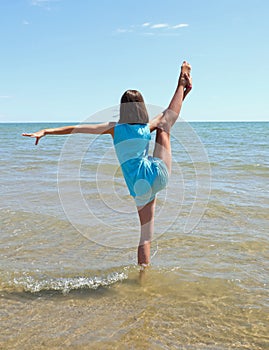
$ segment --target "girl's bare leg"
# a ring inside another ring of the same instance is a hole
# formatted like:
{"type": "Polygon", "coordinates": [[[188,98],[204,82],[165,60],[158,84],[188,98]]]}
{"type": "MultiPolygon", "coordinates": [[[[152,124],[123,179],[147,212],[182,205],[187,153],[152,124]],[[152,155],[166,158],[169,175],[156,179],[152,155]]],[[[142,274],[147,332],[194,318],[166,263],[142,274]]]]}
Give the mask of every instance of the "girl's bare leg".
{"type": "MultiPolygon", "coordinates": [[[[181,73],[177,88],[167,109],[163,114],[159,115],[153,123],[153,130],[156,129],[156,141],[153,156],[162,159],[165,163],[168,169],[169,173],[171,173],[171,154],[170,131],[171,128],[177,119],[180,112],[184,96],[184,88],[187,83],[186,79],[190,80],[189,76],[191,67],[185,60],[181,68],[181,73]]],[[[141,227],[141,235],[138,250],[138,264],[143,265],[148,265],[150,261],[150,249],[154,228],[154,216],[156,200],[155,199],[143,207],[138,207],[138,211],[141,227]]]]}
{"type": "Polygon", "coordinates": [[[153,157],[157,157],[163,160],[167,167],[169,174],[171,173],[171,151],[170,134],[167,132],[159,128],[157,128],[156,135],[155,145],[153,153],[153,157]]]}
{"type": "Polygon", "coordinates": [[[141,233],[140,240],[138,248],[138,264],[144,266],[148,265],[150,261],[150,253],[151,241],[153,236],[154,228],[154,215],[155,209],[156,199],[153,200],[142,207],[138,207],[138,211],[141,227],[141,233]]]}
{"type": "Polygon", "coordinates": [[[181,72],[176,90],[173,96],[167,109],[163,113],[162,115],[158,117],[153,125],[157,128],[161,129],[165,131],[169,134],[171,128],[174,124],[178,118],[180,111],[181,111],[182,103],[187,94],[192,83],[191,76],[190,77],[191,66],[185,60],[181,67],[181,72]]]}
{"type": "Polygon", "coordinates": [[[188,92],[185,90],[185,86],[191,84],[191,79],[190,75],[191,67],[185,60],[181,67],[181,73],[179,79],[177,88],[167,109],[162,115],[158,116],[155,122],[156,128],[157,129],[155,146],[153,156],[162,159],[165,163],[168,169],[169,173],[171,173],[171,153],[170,132],[171,128],[174,124],[178,118],[181,109],[182,103],[184,98],[188,92]]]}

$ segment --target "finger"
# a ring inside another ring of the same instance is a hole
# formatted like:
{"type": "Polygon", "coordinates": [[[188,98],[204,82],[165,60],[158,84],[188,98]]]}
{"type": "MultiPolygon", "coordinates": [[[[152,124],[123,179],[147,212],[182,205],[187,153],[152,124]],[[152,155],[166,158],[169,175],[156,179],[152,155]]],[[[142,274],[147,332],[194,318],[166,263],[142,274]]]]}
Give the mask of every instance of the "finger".
{"type": "Polygon", "coordinates": [[[22,136],[31,137],[32,134],[27,133],[23,133],[22,136]]]}

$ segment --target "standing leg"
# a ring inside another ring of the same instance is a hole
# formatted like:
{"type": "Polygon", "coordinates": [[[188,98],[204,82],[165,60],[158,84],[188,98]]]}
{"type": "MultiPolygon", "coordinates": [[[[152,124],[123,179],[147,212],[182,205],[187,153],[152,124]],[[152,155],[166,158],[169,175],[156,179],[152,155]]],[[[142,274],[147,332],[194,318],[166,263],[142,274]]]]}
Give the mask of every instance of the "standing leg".
{"type": "Polygon", "coordinates": [[[153,236],[154,228],[154,215],[155,209],[156,199],[153,200],[142,207],[137,207],[141,226],[141,233],[140,240],[138,248],[138,264],[141,265],[148,265],[150,261],[150,253],[151,241],[153,236]]]}
{"type": "MultiPolygon", "coordinates": [[[[150,261],[150,251],[151,241],[153,236],[154,230],[154,217],[156,201],[156,197],[155,199],[148,203],[142,207],[138,207],[138,211],[141,227],[141,235],[139,244],[138,249],[138,264],[143,265],[148,265],[150,261]]],[[[165,163],[168,169],[169,173],[171,172],[171,153],[170,134],[167,132],[157,127],[155,146],[153,156],[162,159],[165,163]]]]}

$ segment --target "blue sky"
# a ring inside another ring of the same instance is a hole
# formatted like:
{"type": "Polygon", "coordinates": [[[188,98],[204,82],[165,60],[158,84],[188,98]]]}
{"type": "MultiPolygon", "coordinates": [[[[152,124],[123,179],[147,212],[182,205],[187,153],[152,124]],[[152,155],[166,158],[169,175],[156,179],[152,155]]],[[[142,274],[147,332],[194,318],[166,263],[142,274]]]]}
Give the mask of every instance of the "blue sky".
{"type": "Polygon", "coordinates": [[[185,59],[192,63],[193,71],[194,88],[182,110],[182,117],[188,121],[246,121],[269,120],[269,103],[268,92],[269,70],[268,66],[269,58],[269,23],[268,19],[269,5],[268,0],[224,0],[220,1],[210,0],[142,0],[131,1],[113,0],[0,0],[1,63],[0,96],[0,122],[53,121],[67,122],[74,121],[83,121],[87,116],[119,103],[120,97],[125,90],[130,88],[140,90],[145,98],[146,103],[166,107],[175,89],[181,62],[185,59]]]}

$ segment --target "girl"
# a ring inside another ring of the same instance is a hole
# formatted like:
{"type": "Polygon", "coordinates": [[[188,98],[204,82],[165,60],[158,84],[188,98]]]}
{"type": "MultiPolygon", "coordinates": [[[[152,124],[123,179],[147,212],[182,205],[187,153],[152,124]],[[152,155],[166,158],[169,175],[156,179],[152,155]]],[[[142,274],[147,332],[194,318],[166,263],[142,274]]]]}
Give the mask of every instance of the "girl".
{"type": "Polygon", "coordinates": [[[141,226],[141,232],[140,241],[138,247],[138,265],[147,266],[150,261],[150,248],[154,227],[154,215],[156,200],[156,193],[166,187],[171,169],[171,155],[170,130],[176,121],[179,115],[183,101],[192,88],[192,80],[190,75],[191,67],[185,60],[181,67],[181,72],[175,92],[167,109],[150,121],[142,95],[136,90],[127,90],[123,95],[121,99],[120,110],[120,118],[118,123],[110,122],[101,124],[87,125],[69,126],[52,129],[46,129],[33,133],[25,133],[21,135],[36,138],[36,145],[43,136],[48,135],[59,135],[75,133],[108,134],[112,136],[117,156],[119,160],[124,177],[131,196],[133,196],[136,204],[141,226]],[[156,139],[153,157],[148,156],[148,149],[150,137],[150,133],[156,129],[156,139]]]}

